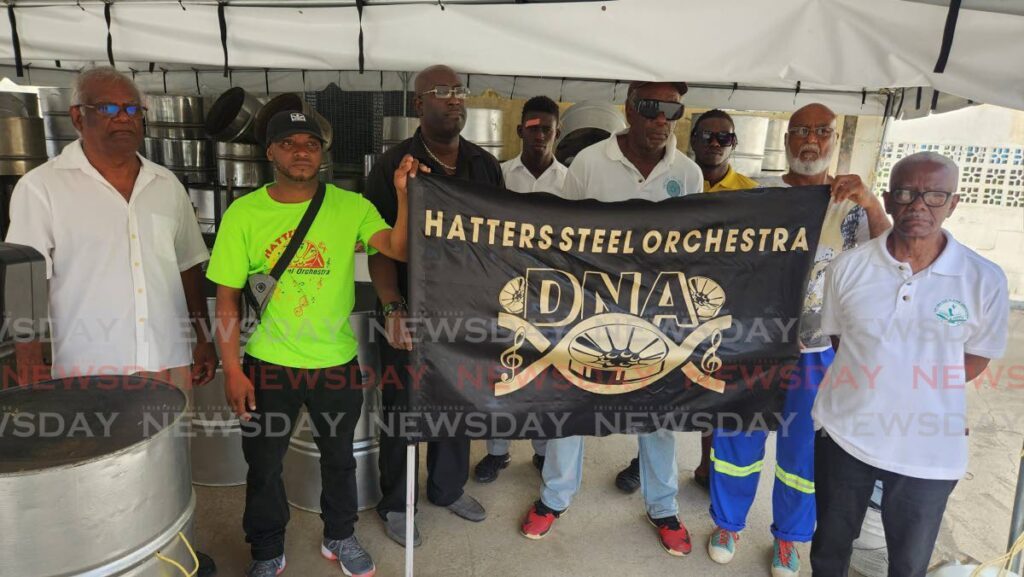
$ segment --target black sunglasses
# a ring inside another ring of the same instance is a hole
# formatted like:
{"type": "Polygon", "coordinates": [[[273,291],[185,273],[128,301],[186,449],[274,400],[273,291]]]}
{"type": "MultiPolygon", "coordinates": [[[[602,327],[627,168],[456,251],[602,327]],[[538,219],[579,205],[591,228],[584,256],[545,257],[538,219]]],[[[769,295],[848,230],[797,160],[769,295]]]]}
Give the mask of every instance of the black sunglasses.
{"type": "Polygon", "coordinates": [[[736,133],[723,131],[717,132],[706,130],[703,130],[694,132],[694,137],[699,139],[705,145],[709,143],[712,139],[716,140],[721,147],[729,147],[735,145],[737,142],[737,137],[736,133]]]}
{"type": "Polygon", "coordinates": [[[634,99],[632,106],[635,111],[642,116],[649,119],[657,119],[660,114],[664,114],[667,121],[674,121],[678,120],[682,117],[684,110],[684,106],[682,103],[670,101],[663,101],[652,99],[634,99]]]}

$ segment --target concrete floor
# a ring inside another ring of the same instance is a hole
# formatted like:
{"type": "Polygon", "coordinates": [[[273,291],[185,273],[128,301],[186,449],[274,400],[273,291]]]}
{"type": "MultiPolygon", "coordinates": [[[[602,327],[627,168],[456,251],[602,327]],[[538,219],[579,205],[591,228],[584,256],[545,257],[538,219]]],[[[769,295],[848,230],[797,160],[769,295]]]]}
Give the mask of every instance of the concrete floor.
{"type": "MultiPolygon", "coordinates": [[[[414,551],[417,576],[499,577],[527,575],[541,577],[636,576],[698,574],[710,577],[769,575],[772,472],[769,465],[762,476],[758,495],[733,563],[719,566],[706,555],[706,541],[713,527],[708,515],[708,494],[692,482],[692,471],[699,459],[697,434],[679,434],[678,455],[681,483],[679,499],[681,515],[694,539],[694,552],[686,558],[671,557],[661,549],[654,529],[645,521],[641,495],[623,495],[613,485],[614,474],[637,452],[635,438],[619,436],[588,440],[583,486],[571,509],[542,541],[531,541],[518,534],[518,523],[538,494],[539,476],[530,462],[531,449],[527,441],[513,444],[513,463],[493,484],[481,485],[471,480],[465,489],[485,505],[489,516],[483,523],[470,523],[421,499],[419,523],[425,543],[414,551]]],[[[1015,367],[1016,381],[1004,376],[995,386],[969,391],[971,456],[970,472],[953,493],[939,537],[934,562],[966,555],[984,561],[1005,552],[1024,428],[1024,312],[1014,311],[1011,316],[1011,340],[1006,358],[993,364],[993,371],[1015,367]]],[[[240,524],[245,488],[198,488],[198,545],[218,562],[220,576],[241,577],[249,559],[240,524]]],[[[339,567],[319,557],[321,524],[317,515],[293,508],[287,538],[288,575],[313,577],[341,575],[339,567]]],[[[356,535],[372,555],[381,577],[402,576],[404,569],[403,549],[386,537],[379,517],[372,510],[362,513],[356,535]]],[[[474,465],[485,453],[484,442],[474,443],[472,457],[474,465]]],[[[800,547],[806,575],[810,574],[807,545],[800,547]]],[[[774,445],[770,441],[767,462],[774,462],[774,445]]]]}

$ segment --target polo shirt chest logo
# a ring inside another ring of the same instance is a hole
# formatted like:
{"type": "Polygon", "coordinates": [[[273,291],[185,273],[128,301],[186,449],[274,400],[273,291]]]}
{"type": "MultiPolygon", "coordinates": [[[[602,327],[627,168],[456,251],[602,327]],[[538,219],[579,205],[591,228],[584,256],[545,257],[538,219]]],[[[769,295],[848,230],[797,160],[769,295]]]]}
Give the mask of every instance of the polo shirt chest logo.
{"type": "Polygon", "coordinates": [[[945,299],[938,303],[934,310],[936,317],[944,321],[951,326],[959,326],[965,323],[969,318],[967,307],[960,301],[956,299],[945,299]]]}
{"type": "Polygon", "coordinates": [[[665,192],[671,197],[677,197],[681,195],[682,191],[682,187],[679,181],[673,178],[669,178],[665,183],[665,192]]]}
{"type": "Polygon", "coordinates": [[[591,393],[613,395],[628,393],[646,387],[678,369],[697,385],[719,393],[724,392],[725,382],[713,376],[724,364],[717,354],[722,340],[722,332],[732,327],[732,315],[721,313],[726,300],[724,288],[710,278],[669,271],[659,273],[652,284],[642,282],[642,273],[621,273],[617,279],[605,272],[587,271],[581,279],[568,272],[554,269],[532,268],[507,282],[497,297],[503,312],[498,313],[498,325],[511,333],[512,345],[501,353],[499,361],[505,370],[494,384],[495,396],[507,395],[524,387],[549,368],[555,369],[569,383],[591,393]],[[523,348],[527,343],[541,355],[526,367],[523,348]],[[558,327],[556,343],[541,332],[541,327],[558,327]],[[646,295],[642,289],[650,285],[646,295]],[[707,348],[697,350],[705,342],[707,348]]]}

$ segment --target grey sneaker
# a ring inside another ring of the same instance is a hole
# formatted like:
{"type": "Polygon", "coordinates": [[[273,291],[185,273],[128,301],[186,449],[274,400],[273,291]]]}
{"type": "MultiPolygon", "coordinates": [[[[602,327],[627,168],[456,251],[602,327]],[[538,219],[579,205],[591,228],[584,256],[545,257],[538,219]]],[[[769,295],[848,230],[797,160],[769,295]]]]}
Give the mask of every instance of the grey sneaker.
{"type": "Polygon", "coordinates": [[[246,577],[275,577],[283,572],[286,566],[286,560],[284,554],[272,560],[258,561],[253,561],[250,565],[246,572],[246,577]]]}
{"type": "Polygon", "coordinates": [[[483,521],[486,517],[486,512],[483,506],[475,499],[467,494],[463,494],[457,501],[447,506],[449,510],[458,516],[470,521],[477,522],[483,521]]]}
{"type": "MultiPolygon", "coordinates": [[[[406,514],[402,512],[387,512],[385,522],[387,536],[402,546],[406,546],[405,534],[406,514]]],[[[422,543],[421,535],[418,530],[418,526],[414,518],[413,533],[414,537],[413,546],[418,548],[422,543]]]]}
{"type": "Polygon", "coordinates": [[[351,577],[372,577],[375,573],[375,566],[370,556],[357,540],[357,536],[353,535],[343,540],[331,540],[325,539],[322,544],[321,552],[324,557],[333,561],[338,561],[344,574],[351,577]]]}

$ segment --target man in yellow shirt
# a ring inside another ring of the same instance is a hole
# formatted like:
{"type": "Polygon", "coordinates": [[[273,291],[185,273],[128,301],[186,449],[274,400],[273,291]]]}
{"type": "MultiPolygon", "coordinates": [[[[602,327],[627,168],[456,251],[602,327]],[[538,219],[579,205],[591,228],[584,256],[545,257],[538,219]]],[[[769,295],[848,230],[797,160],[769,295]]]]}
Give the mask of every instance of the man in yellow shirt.
{"type": "Polygon", "coordinates": [[[690,137],[690,143],[696,161],[704,174],[704,192],[716,192],[724,190],[740,190],[759,187],[758,183],[750,178],[735,171],[729,162],[738,142],[733,120],[728,113],[718,109],[714,109],[701,114],[694,122],[690,137]]]}
{"type": "MultiPolygon", "coordinates": [[[[740,190],[759,187],[758,183],[752,179],[735,171],[729,161],[738,143],[734,122],[729,114],[719,109],[713,109],[702,114],[694,122],[690,137],[690,142],[696,161],[704,174],[704,192],[716,192],[726,190],[740,190]]],[[[706,490],[709,486],[710,455],[712,438],[710,434],[704,434],[702,438],[701,462],[694,473],[696,482],[706,490]]]]}

